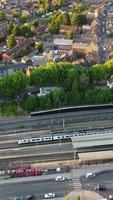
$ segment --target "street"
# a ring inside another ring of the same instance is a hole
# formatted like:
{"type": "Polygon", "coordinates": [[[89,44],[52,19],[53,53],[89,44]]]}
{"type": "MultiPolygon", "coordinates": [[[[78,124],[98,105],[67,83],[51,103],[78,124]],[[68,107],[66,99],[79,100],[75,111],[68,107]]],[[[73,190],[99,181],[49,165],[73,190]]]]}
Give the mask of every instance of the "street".
{"type": "Polygon", "coordinates": [[[89,190],[95,191],[95,187],[99,184],[105,187],[105,191],[96,191],[106,198],[110,197],[109,196],[109,195],[113,195],[113,171],[109,170],[111,171],[108,171],[97,173],[95,177],[87,179],[83,177],[84,178],[81,178],[82,183],[84,187],[84,189],[89,190]]]}
{"type": "Polygon", "coordinates": [[[25,196],[30,194],[34,194],[37,200],[38,199],[44,199],[44,195],[45,193],[54,192],[56,194],[56,198],[59,197],[63,197],[71,190],[71,186],[69,186],[69,182],[67,181],[63,182],[59,182],[51,181],[47,180],[49,181],[39,182],[40,181],[30,182],[22,183],[8,184],[0,185],[0,199],[7,200],[11,199],[11,197],[18,196],[25,196]]]}

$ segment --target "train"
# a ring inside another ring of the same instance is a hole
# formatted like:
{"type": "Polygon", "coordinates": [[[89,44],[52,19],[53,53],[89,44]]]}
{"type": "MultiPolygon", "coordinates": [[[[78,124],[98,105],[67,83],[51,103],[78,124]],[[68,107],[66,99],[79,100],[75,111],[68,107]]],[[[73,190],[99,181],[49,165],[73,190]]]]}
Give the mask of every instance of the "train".
{"type": "Polygon", "coordinates": [[[30,115],[31,117],[40,116],[50,115],[54,114],[58,114],[63,113],[61,114],[65,113],[82,111],[95,110],[109,109],[113,108],[113,104],[102,104],[100,105],[87,105],[83,106],[67,107],[59,108],[48,110],[41,111],[35,112],[31,112],[30,115]]]}
{"type": "Polygon", "coordinates": [[[25,138],[18,140],[18,145],[26,144],[39,143],[39,144],[41,143],[48,142],[63,141],[70,140],[71,142],[71,138],[76,137],[88,136],[92,135],[113,134],[113,129],[106,129],[102,130],[88,130],[84,131],[86,130],[80,132],[78,131],[79,132],[72,130],[68,131],[67,133],[63,131],[58,134],[52,134],[44,136],[33,137],[25,138]]]}
{"type": "Polygon", "coordinates": [[[43,174],[43,170],[42,169],[34,168],[27,168],[29,169],[24,168],[22,169],[20,169],[12,170],[10,176],[11,178],[20,177],[36,176],[41,176],[43,174]]]}

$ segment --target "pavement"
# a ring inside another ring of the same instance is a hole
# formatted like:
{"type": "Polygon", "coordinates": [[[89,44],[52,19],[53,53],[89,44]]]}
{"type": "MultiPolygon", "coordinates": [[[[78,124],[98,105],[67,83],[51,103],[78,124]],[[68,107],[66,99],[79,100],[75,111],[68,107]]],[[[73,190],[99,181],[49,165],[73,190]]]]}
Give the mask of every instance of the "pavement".
{"type": "Polygon", "coordinates": [[[80,200],[97,200],[95,199],[100,200],[104,198],[100,195],[96,193],[91,191],[87,191],[83,190],[84,191],[74,191],[69,194],[69,198],[70,200],[74,200],[77,199],[78,196],[80,196],[80,200]]]}

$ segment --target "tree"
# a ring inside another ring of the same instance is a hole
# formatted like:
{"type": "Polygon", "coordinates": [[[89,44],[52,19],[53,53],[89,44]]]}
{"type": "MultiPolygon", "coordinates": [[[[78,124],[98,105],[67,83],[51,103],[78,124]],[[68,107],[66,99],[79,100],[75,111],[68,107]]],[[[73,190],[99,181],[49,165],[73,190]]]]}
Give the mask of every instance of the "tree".
{"type": "Polygon", "coordinates": [[[67,38],[69,39],[73,39],[73,35],[74,37],[73,32],[74,31],[68,31],[67,34],[67,38]]]}
{"type": "Polygon", "coordinates": [[[53,19],[52,22],[48,24],[48,28],[50,33],[52,34],[56,34],[60,32],[59,31],[60,28],[58,24],[57,25],[53,19]]]}
{"type": "Polygon", "coordinates": [[[32,23],[32,24],[34,27],[38,27],[39,23],[39,21],[38,20],[34,20],[32,23]]]}
{"type": "Polygon", "coordinates": [[[28,20],[28,16],[24,14],[23,13],[20,17],[20,20],[22,23],[26,23],[28,20]]]}
{"type": "Polygon", "coordinates": [[[12,34],[8,36],[6,42],[7,40],[7,45],[9,48],[13,48],[16,44],[16,39],[14,35],[12,34]]]}
{"type": "Polygon", "coordinates": [[[69,200],[69,195],[70,194],[66,195],[65,200],[69,200]]]}
{"type": "Polygon", "coordinates": [[[72,16],[71,20],[71,24],[74,25],[81,26],[87,23],[87,19],[85,14],[79,14],[81,13],[77,14],[74,13],[72,16]]]}
{"type": "Polygon", "coordinates": [[[25,101],[24,106],[25,110],[27,110],[29,112],[37,110],[39,107],[39,98],[35,96],[29,96],[25,101]]]}
{"type": "Polygon", "coordinates": [[[21,15],[21,13],[15,10],[13,10],[12,15],[13,18],[19,18],[21,15]]]}
{"type": "Polygon", "coordinates": [[[31,37],[32,36],[32,32],[31,27],[29,23],[25,23],[22,27],[21,25],[21,35],[25,37],[31,37]]]}
{"type": "Polygon", "coordinates": [[[76,200],[80,200],[80,196],[78,195],[76,199],[76,200]]]}
{"type": "Polygon", "coordinates": [[[29,80],[27,76],[22,72],[20,71],[16,71],[9,75],[0,79],[0,90],[1,94],[2,94],[8,97],[14,97],[16,95],[21,93],[26,87],[28,83],[28,79],[29,80]]]}
{"type": "Polygon", "coordinates": [[[68,13],[64,13],[63,16],[63,24],[68,25],[70,25],[71,24],[70,17],[68,13]]]}
{"type": "Polygon", "coordinates": [[[12,32],[14,36],[20,36],[21,34],[21,28],[18,24],[16,25],[15,25],[12,32]]]}
{"type": "Polygon", "coordinates": [[[43,42],[39,41],[41,42],[36,43],[35,48],[39,50],[41,53],[43,50],[43,42]]]}
{"type": "Polygon", "coordinates": [[[7,27],[9,32],[12,33],[12,31],[14,27],[14,25],[12,21],[9,22],[7,27]]]}
{"type": "Polygon", "coordinates": [[[45,9],[48,11],[52,10],[51,9],[51,1],[49,0],[45,0],[45,9]]]}
{"type": "Polygon", "coordinates": [[[86,7],[82,2],[80,4],[79,2],[76,6],[75,11],[79,13],[81,13],[85,11],[86,7]]]}
{"type": "Polygon", "coordinates": [[[0,11],[0,21],[2,21],[6,19],[6,16],[4,12],[2,11],[0,11]]]}
{"type": "Polygon", "coordinates": [[[60,9],[63,5],[63,0],[57,0],[57,4],[60,9]]]}

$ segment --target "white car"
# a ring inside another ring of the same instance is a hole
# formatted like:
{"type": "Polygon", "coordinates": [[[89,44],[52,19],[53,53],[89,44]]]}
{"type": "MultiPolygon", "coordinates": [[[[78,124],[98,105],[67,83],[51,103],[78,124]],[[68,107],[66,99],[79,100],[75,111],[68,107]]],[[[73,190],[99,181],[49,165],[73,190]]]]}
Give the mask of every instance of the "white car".
{"type": "Polygon", "coordinates": [[[55,193],[49,193],[45,194],[45,199],[54,198],[56,196],[55,193]]]}
{"type": "Polygon", "coordinates": [[[86,179],[90,178],[95,177],[95,173],[87,173],[86,175],[86,179]]]}
{"type": "Polygon", "coordinates": [[[113,195],[109,195],[109,199],[113,200],[113,195]]]}
{"type": "Polygon", "coordinates": [[[65,181],[67,179],[65,177],[61,176],[57,176],[55,179],[56,182],[65,181]]]}

